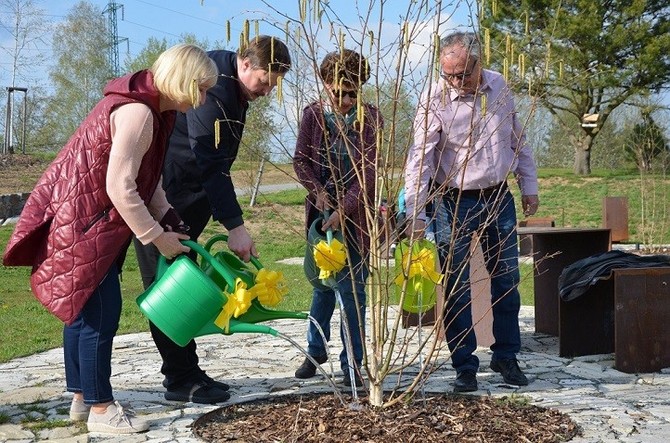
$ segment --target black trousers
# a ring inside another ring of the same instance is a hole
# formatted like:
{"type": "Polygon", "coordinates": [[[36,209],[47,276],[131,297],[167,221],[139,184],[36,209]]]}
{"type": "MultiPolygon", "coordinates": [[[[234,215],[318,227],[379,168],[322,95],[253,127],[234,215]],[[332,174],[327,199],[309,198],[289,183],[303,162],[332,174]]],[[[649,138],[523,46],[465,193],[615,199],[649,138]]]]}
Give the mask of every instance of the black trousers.
{"type": "MultiPolygon", "coordinates": [[[[199,379],[203,372],[198,365],[199,361],[196,351],[197,345],[193,339],[184,347],[179,346],[168,337],[151,322],[149,322],[150,332],[163,361],[161,371],[165,377],[164,385],[168,389],[173,389],[187,383],[199,379]]],[[[209,201],[205,198],[195,202],[182,210],[175,207],[185,224],[190,227],[189,234],[192,240],[196,242],[211,217],[211,211],[209,201]]],[[[144,288],[146,289],[155,281],[157,262],[160,254],[158,250],[153,244],[143,245],[135,237],[133,241],[144,288]]],[[[195,254],[191,257],[195,260],[195,254]]]]}

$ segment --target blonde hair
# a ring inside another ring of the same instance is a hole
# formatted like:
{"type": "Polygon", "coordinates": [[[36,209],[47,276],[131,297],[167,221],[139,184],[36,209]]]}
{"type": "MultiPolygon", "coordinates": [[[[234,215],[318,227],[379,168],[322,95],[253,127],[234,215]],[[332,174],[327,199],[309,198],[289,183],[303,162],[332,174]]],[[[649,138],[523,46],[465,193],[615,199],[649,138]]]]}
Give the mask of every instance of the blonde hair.
{"type": "Polygon", "coordinates": [[[216,65],[203,49],[197,46],[189,44],[178,44],[161,53],[150,69],[153,74],[155,87],[161,94],[178,103],[188,103],[195,107],[201,103],[201,88],[207,90],[216,84],[218,73],[216,65]]]}

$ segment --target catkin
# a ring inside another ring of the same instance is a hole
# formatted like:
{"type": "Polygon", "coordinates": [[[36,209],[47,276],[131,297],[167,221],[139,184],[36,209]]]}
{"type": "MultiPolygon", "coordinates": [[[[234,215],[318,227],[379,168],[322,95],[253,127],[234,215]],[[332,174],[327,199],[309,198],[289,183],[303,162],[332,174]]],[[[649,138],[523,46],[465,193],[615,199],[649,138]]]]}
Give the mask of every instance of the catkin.
{"type": "Polygon", "coordinates": [[[283,76],[278,76],[277,79],[277,98],[280,103],[284,102],[283,101],[283,91],[282,87],[283,81],[283,76]]]}

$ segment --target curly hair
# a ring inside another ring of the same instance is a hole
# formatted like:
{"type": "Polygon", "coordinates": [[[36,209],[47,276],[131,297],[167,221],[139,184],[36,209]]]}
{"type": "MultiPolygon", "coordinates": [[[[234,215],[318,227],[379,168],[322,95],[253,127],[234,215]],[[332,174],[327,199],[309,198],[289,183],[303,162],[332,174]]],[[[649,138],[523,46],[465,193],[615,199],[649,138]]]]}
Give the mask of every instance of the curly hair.
{"type": "Polygon", "coordinates": [[[338,85],[343,84],[344,86],[357,88],[366,83],[369,77],[369,66],[365,57],[354,50],[344,49],[340,52],[332,52],[327,54],[320,65],[320,75],[323,81],[329,85],[338,85]]]}

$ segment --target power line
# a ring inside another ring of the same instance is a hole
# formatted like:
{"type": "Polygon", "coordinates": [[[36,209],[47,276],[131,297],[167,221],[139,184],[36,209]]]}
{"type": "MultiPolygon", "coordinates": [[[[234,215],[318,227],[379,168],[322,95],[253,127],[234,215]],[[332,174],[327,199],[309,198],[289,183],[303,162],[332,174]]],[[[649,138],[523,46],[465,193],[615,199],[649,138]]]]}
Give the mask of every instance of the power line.
{"type": "Polygon", "coordinates": [[[181,36],[172,33],[155,28],[144,25],[124,19],[123,18],[124,23],[127,23],[135,25],[153,31],[162,33],[179,38],[181,36]]]}
{"type": "Polygon", "coordinates": [[[178,14],[181,16],[186,16],[198,20],[225,28],[225,25],[218,22],[213,21],[205,19],[179,11],[168,8],[158,5],[142,0],[136,0],[137,2],[142,3],[151,6],[178,14]]]}

